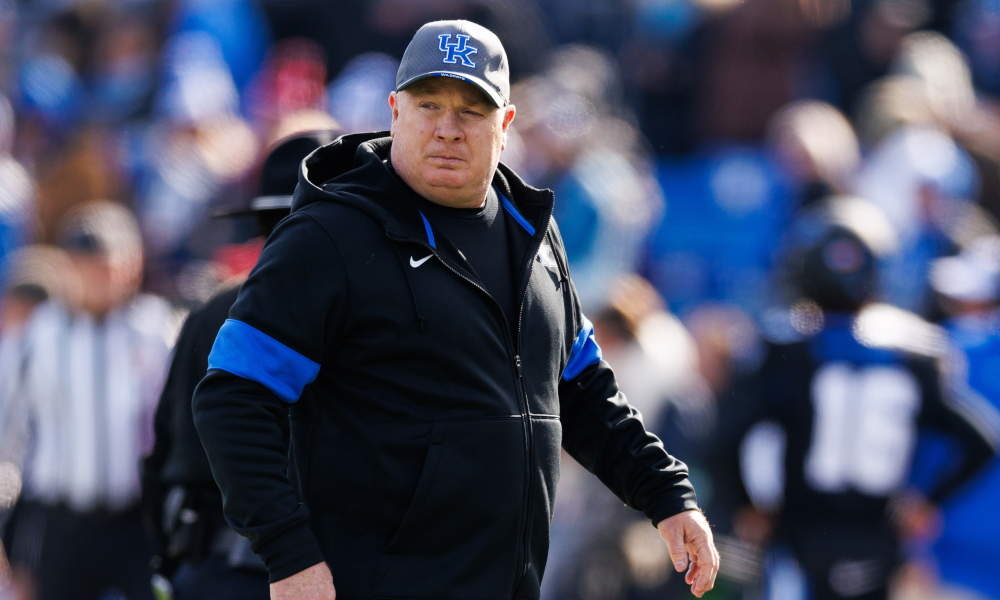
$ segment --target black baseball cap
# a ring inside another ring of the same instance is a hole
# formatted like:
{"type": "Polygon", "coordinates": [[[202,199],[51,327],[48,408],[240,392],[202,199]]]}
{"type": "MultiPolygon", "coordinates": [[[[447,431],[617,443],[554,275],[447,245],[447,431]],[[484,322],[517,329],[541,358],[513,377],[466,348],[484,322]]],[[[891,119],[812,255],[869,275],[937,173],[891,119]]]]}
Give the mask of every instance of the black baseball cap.
{"type": "Polygon", "coordinates": [[[261,168],[257,195],[253,198],[248,206],[230,210],[224,210],[213,213],[213,218],[243,216],[268,211],[290,211],[293,193],[298,182],[298,173],[301,161],[314,150],[334,140],[339,133],[332,130],[319,130],[292,135],[277,143],[265,159],[261,168]]]}
{"type": "Polygon", "coordinates": [[[495,106],[503,107],[509,104],[510,89],[508,60],[504,49],[499,39],[493,32],[478,24],[463,20],[428,22],[418,30],[404,52],[396,77],[396,92],[401,91],[418,81],[432,77],[451,77],[471,83],[484,93],[495,106]]]}

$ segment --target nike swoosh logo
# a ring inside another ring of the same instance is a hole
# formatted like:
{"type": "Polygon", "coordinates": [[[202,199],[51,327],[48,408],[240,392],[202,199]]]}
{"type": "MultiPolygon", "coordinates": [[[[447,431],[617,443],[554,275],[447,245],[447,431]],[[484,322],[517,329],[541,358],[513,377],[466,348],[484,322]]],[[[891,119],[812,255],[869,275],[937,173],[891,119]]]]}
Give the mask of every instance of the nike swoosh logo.
{"type": "Polygon", "coordinates": [[[411,255],[410,259],[410,263],[411,267],[415,268],[419,267],[432,258],[433,254],[431,254],[419,260],[415,260],[411,255]]]}

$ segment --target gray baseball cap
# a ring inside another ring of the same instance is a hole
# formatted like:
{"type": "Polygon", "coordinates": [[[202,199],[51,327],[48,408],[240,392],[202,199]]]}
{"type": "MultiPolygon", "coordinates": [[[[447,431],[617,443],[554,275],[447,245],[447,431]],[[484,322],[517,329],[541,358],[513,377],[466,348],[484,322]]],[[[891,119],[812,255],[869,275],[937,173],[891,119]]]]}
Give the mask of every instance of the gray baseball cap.
{"type": "Polygon", "coordinates": [[[510,87],[508,59],[499,38],[485,27],[465,20],[452,20],[430,22],[422,26],[416,33],[406,49],[396,75],[396,92],[401,91],[418,81],[435,76],[451,77],[466,81],[476,86],[498,107],[505,107],[509,102],[510,87]]]}

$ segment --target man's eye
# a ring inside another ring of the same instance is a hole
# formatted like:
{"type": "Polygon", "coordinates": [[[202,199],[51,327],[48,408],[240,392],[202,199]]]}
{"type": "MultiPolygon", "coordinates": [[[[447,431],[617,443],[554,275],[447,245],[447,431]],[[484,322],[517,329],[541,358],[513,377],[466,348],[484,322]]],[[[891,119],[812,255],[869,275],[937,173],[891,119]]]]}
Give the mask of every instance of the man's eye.
{"type": "Polygon", "coordinates": [[[474,111],[468,110],[464,111],[463,110],[463,114],[469,117],[478,118],[483,116],[482,114],[474,111]]]}

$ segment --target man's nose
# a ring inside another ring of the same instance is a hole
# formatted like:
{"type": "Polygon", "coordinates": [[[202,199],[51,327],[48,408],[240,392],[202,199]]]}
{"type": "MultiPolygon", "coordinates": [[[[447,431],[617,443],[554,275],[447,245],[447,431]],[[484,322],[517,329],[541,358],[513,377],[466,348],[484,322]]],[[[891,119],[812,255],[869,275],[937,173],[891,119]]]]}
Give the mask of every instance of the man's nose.
{"type": "Polygon", "coordinates": [[[441,141],[448,142],[454,142],[462,140],[464,135],[458,114],[454,111],[445,111],[438,123],[435,133],[436,137],[441,141]]]}

